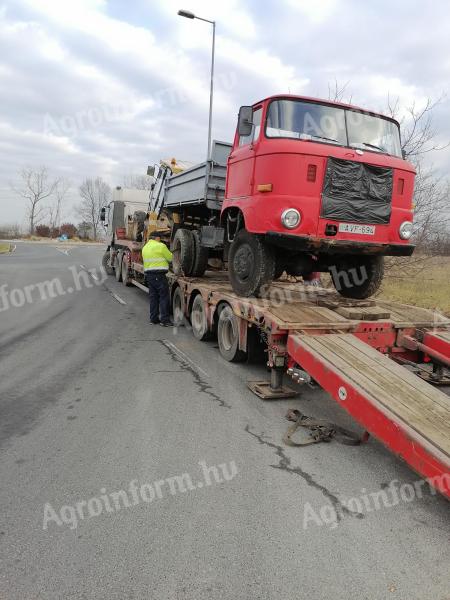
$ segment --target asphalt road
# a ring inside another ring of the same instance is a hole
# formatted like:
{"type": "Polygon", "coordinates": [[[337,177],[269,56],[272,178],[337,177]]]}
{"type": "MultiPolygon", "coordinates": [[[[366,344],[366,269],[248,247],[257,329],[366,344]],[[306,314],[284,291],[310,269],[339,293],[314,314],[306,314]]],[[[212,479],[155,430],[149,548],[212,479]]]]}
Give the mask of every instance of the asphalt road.
{"type": "Polygon", "coordinates": [[[112,278],[102,282],[98,269],[102,248],[81,246],[71,248],[19,243],[14,254],[0,257],[0,399],[0,599],[193,599],[356,599],[450,599],[449,503],[426,490],[405,501],[394,491],[419,479],[409,468],[374,440],[358,448],[332,442],[302,449],[286,448],[281,441],[287,423],[283,417],[288,407],[358,429],[324,392],[304,387],[298,400],[263,402],[247,391],[246,380],[267,378],[264,367],[224,363],[213,342],[198,343],[187,329],[170,330],[148,325],[147,295],[136,288],[127,288],[112,278]],[[57,278],[61,287],[51,298],[43,282],[57,278]],[[184,489],[173,477],[183,475],[184,489]]]}

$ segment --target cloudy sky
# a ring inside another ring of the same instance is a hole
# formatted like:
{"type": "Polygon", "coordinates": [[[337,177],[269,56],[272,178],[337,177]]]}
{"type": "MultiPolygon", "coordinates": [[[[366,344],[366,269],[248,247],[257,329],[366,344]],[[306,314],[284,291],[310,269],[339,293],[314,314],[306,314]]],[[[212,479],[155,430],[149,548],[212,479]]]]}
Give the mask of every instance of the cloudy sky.
{"type": "MultiPolygon", "coordinates": [[[[348,83],[347,90],[355,104],[380,111],[385,109],[388,93],[404,106],[448,94],[435,112],[435,122],[442,143],[450,139],[450,5],[444,0],[374,0],[369,3],[355,0],[131,0],[18,0],[0,3],[0,223],[24,222],[25,204],[11,192],[11,184],[18,184],[18,171],[25,166],[47,165],[55,176],[66,176],[73,182],[63,217],[76,219],[71,208],[77,200],[77,187],[85,177],[101,175],[112,186],[122,183],[124,175],[145,173],[146,165],[171,156],[190,161],[202,161],[206,151],[211,26],[206,23],[177,17],[177,9],[184,8],[217,22],[216,63],[216,92],[214,105],[213,138],[232,140],[238,107],[272,94],[287,92],[327,98],[329,82],[348,83]]],[[[429,159],[445,175],[450,165],[450,150],[429,154],[429,159]]]]}

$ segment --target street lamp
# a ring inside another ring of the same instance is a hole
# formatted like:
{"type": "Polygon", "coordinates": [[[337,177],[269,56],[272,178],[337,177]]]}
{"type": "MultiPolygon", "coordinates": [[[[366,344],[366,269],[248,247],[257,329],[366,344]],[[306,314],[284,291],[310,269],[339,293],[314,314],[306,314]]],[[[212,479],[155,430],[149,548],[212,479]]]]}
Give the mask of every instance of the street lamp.
{"type": "Polygon", "coordinates": [[[212,24],[213,29],[212,42],[211,74],[210,85],[209,119],[208,126],[208,141],[207,160],[210,160],[211,148],[212,115],[213,99],[214,68],[215,54],[215,30],[216,22],[196,16],[195,14],[189,11],[185,10],[179,10],[177,15],[187,18],[192,19],[196,19],[212,24]]]}

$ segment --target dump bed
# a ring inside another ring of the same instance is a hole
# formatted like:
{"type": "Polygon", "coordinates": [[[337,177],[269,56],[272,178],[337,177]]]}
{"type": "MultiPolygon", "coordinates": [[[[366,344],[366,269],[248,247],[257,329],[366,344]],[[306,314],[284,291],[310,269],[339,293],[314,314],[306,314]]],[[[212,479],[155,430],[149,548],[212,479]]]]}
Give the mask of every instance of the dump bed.
{"type": "Polygon", "coordinates": [[[211,155],[211,160],[205,161],[169,178],[165,186],[163,205],[169,208],[174,208],[180,206],[199,204],[206,204],[207,208],[220,210],[225,192],[225,187],[227,160],[232,147],[229,143],[214,140],[211,155]]]}

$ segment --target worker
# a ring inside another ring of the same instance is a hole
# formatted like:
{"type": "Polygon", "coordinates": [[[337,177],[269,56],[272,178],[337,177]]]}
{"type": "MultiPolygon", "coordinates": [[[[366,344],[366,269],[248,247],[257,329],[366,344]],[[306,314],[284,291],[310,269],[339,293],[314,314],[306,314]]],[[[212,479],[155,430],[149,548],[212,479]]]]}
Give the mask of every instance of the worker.
{"type": "Polygon", "coordinates": [[[149,240],[142,249],[142,253],[145,275],[145,280],[149,290],[150,320],[150,324],[159,324],[166,327],[172,326],[169,313],[170,307],[170,296],[168,283],[166,275],[172,258],[172,254],[167,247],[161,240],[161,234],[157,231],[153,231],[149,236],[149,240]]]}

